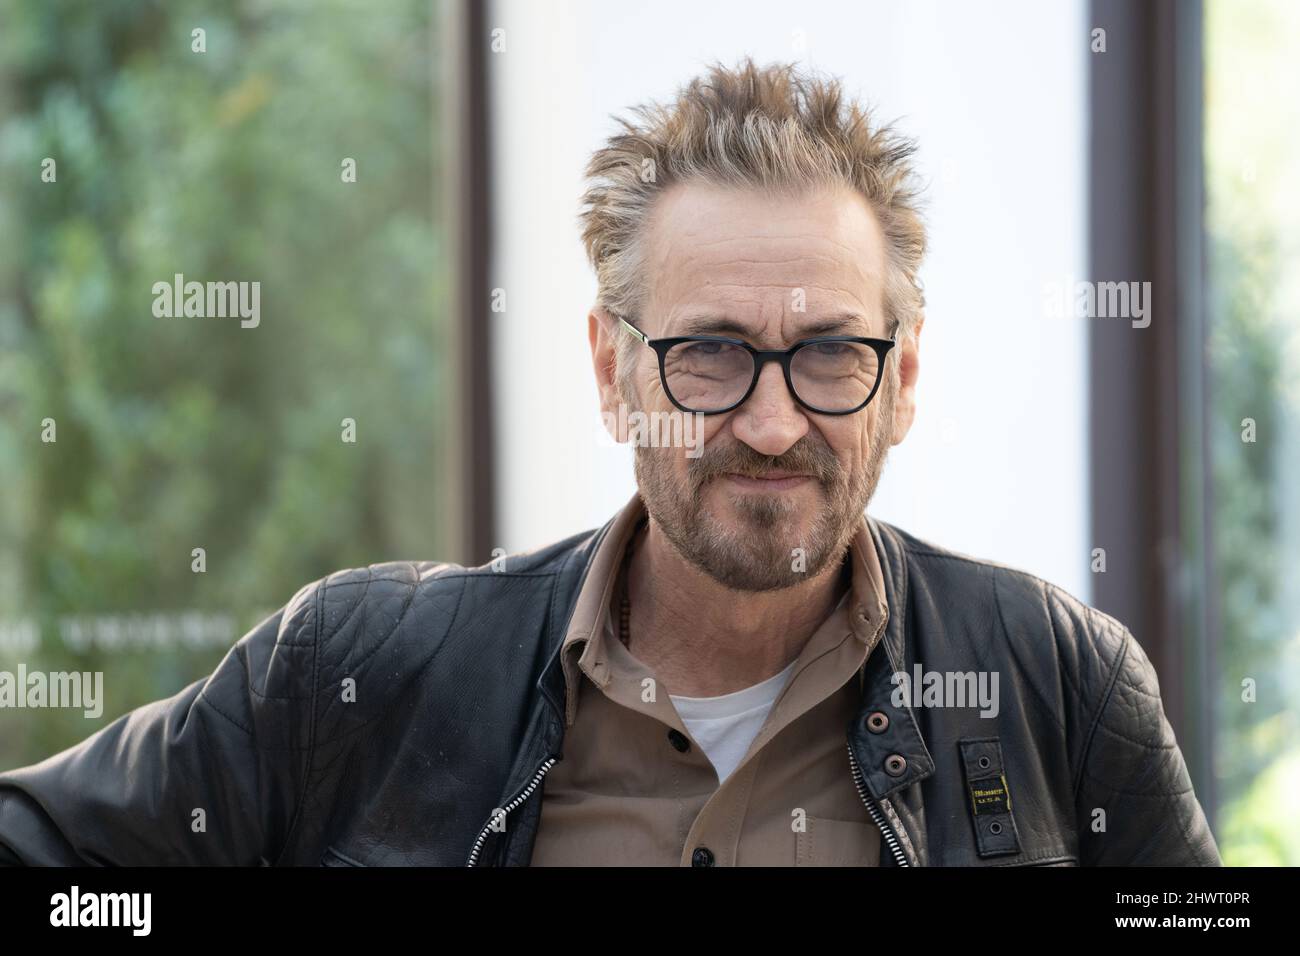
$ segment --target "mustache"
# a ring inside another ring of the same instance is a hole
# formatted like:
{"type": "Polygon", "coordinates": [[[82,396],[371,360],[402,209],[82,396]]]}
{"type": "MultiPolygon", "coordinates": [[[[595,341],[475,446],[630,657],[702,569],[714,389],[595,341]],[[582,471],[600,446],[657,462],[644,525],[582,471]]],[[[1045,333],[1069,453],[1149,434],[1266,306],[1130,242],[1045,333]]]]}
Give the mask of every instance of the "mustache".
{"type": "Polygon", "coordinates": [[[778,471],[812,475],[824,485],[831,485],[840,480],[841,468],[839,460],[826,442],[806,435],[785,452],[775,456],[763,454],[740,442],[722,447],[705,444],[704,452],[700,457],[688,460],[688,477],[694,491],[712,479],[727,474],[737,474],[748,477],[759,477],[767,472],[778,471]]]}

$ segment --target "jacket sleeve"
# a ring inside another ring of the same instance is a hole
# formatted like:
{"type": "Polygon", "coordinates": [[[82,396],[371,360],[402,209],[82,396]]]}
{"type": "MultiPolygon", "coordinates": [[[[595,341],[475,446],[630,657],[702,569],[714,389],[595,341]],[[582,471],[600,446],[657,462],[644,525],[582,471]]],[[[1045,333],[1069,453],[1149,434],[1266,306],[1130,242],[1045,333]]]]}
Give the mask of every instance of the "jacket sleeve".
{"type": "Polygon", "coordinates": [[[1187,767],[1163,708],[1156,672],[1145,652],[1129,631],[1116,623],[1120,636],[1119,656],[1092,727],[1075,790],[1082,865],[1145,866],[1222,866],[1218,848],[1201,806],[1194,793],[1187,767]]]}
{"type": "Polygon", "coordinates": [[[76,745],[37,764],[0,774],[0,865],[101,865],[274,864],[285,844],[302,798],[311,754],[311,731],[319,596],[316,583],[300,590],[293,600],[240,638],[212,673],[171,697],[136,708],[76,745]]]}

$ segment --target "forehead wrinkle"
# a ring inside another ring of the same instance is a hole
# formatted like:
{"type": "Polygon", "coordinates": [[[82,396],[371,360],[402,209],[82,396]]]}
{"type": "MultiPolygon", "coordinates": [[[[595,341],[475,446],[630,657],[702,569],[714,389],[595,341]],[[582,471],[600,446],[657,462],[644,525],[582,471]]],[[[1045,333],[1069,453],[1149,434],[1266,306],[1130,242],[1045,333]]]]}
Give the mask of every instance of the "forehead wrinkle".
{"type": "Polygon", "coordinates": [[[823,335],[839,335],[870,334],[872,318],[859,309],[831,306],[797,314],[785,313],[751,325],[741,311],[721,306],[715,309],[691,306],[685,310],[685,314],[671,321],[663,337],[683,335],[714,335],[743,338],[758,347],[784,348],[798,340],[823,335]]]}
{"type": "Polygon", "coordinates": [[[801,288],[807,295],[805,311],[794,315],[852,312],[861,313],[869,322],[879,310],[880,301],[872,303],[870,293],[876,292],[875,300],[880,300],[881,285],[868,281],[865,300],[856,289],[812,283],[793,285],[785,283],[770,283],[759,286],[742,283],[714,283],[682,294],[667,314],[669,322],[709,315],[741,313],[748,309],[763,309],[779,299],[781,306],[768,321],[793,317],[787,308],[792,290],[801,288]]]}
{"type": "Polygon", "coordinates": [[[698,248],[705,249],[740,241],[774,243],[793,241],[801,242],[810,241],[824,242],[842,247],[846,253],[852,253],[849,247],[825,229],[815,229],[807,231],[772,233],[757,233],[749,231],[708,239],[698,238],[704,234],[699,230],[693,230],[688,228],[683,230],[681,239],[694,239],[698,248]]]}
{"type": "Polygon", "coordinates": [[[860,334],[872,334],[871,329],[879,315],[883,314],[883,287],[863,274],[865,288],[813,283],[772,282],[753,284],[742,281],[696,283],[683,276],[674,285],[680,289],[668,309],[660,336],[696,334],[685,327],[687,323],[699,319],[732,319],[764,334],[776,323],[780,333],[770,338],[793,339],[788,331],[794,324],[810,324],[815,317],[852,313],[862,316],[860,334]],[[791,292],[797,288],[803,290],[806,296],[804,312],[790,312],[791,292]]]}
{"type": "Polygon", "coordinates": [[[776,295],[787,301],[793,289],[801,289],[807,294],[817,292],[832,298],[852,297],[863,305],[884,287],[880,277],[863,268],[861,263],[827,262],[829,269],[808,263],[810,256],[798,256],[788,259],[757,260],[737,258],[724,263],[689,261],[660,288],[677,298],[689,300],[706,293],[710,296],[740,293],[746,298],[776,295]],[[745,273],[764,269],[778,271],[778,275],[766,274],[751,276],[745,273]],[[731,274],[739,269],[740,275],[731,274]]]}
{"type": "Polygon", "coordinates": [[[803,234],[775,236],[736,235],[709,241],[689,243],[685,242],[667,243],[664,260],[668,260],[676,252],[681,261],[691,263],[700,262],[700,254],[738,243],[770,247],[772,253],[765,256],[763,248],[745,250],[749,254],[725,255],[715,261],[719,264],[738,263],[774,263],[804,260],[823,262],[835,267],[857,262],[864,257],[849,245],[820,232],[803,234]],[[785,250],[780,247],[794,243],[801,245],[798,249],[785,250]],[[816,248],[821,245],[832,246],[832,250],[816,248]]]}
{"type": "MultiPolygon", "coordinates": [[[[784,220],[776,226],[788,230],[780,233],[762,233],[765,224],[744,210],[732,214],[728,208],[719,209],[717,219],[701,222],[682,198],[686,191],[675,190],[674,201],[658,204],[651,217],[651,273],[648,285],[656,310],[668,306],[664,329],[673,324],[673,313],[710,306],[708,300],[699,298],[703,291],[717,297],[719,289],[735,289],[747,307],[765,311],[765,303],[752,301],[779,289],[782,316],[772,317],[785,327],[785,306],[793,289],[818,290],[835,299],[852,298],[869,320],[879,309],[870,300],[883,300],[885,263],[882,258],[883,233],[876,215],[864,202],[860,204],[866,219],[857,216],[851,203],[840,204],[824,225],[810,229],[808,222],[784,220]],[[803,262],[811,276],[785,277],[782,282],[750,283],[743,271],[787,267],[803,262]],[[743,273],[720,283],[708,274],[731,269],[743,273]],[[737,235],[716,235],[718,228],[734,228],[737,235]],[[715,261],[701,261],[709,251],[719,256],[715,261]],[[746,244],[732,255],[727,247],[746,244]],[[665,301],[665,291],[676,301],[665,301]],[[840,279],[833,287],[826,282],[840,279]],[[797,242],[802,248],[787,248],[797,242]]],[[[736,312],[738,303],[734,299],[724,305],[727,312],[736,312]]]]}
{"type": "Polygon", "coordinates": [[[795,239],[788,237],[790,241],[803,243],[803,247],[796,249],[772,248],[770,254],[764,255],[764,249],[745,249],[743,253],[722,256],[706,261],[700,254],[714,247],[739,243],[753,244],[753,237],[735,237],[704,244],[668,244],[659,263],[661,269],[680,266],[691,272],[707,269],[752,266],[759,267],[806,263],[809,270],[846,271],[864,279],[876,278],[875,271],[868,267],[872,260],[880,258],[870,250],[864,255],[847,244],[820,234],[795,239]]]}

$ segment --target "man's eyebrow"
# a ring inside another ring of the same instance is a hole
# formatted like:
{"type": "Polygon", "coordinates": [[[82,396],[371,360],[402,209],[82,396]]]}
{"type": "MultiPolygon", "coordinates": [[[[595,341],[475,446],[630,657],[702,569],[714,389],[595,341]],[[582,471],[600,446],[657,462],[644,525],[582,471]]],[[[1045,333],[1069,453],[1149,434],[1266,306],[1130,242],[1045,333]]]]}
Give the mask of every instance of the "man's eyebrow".
{"type": "Polygon", "coordinates": [[[679,331],[674,334],[687,336],[700,335],[731,335],[742,338],[751,334],[751,330],[738,321],[729,318],[716,316],[700,316],[687,319],[679,331]]]}
{"type": "Polygon", "coordinates": [[[870,331],[870,322],[864,317],[856,313],[843,313],[830,316],[798,329],[798,338],[804,338],[823,335],[852,334],[868,335],[870,331]]]}
{"type": "MultiPolygon", "coordinates": [[[[795,339],[800,339],[824,335],[849,334],[855,331],[865,335],[870,325],[864,317],[856,313],[842,313],[823,317],[794,331],[795,339]]],[[[752,329],[733,319],[720,316],[700,316],[687,319],[676,335],[686,336],[703,335],[728,335],[747,340],[753,333],[752,329]]]]}

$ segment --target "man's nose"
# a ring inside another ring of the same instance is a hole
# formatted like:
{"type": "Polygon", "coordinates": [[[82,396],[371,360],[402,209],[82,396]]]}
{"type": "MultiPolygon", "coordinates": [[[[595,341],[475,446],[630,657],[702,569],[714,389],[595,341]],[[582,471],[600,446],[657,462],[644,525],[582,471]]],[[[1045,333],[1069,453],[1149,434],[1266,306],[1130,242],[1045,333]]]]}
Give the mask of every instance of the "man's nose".
{"type": "Polygon", "coordinates": [[[734,436],[761,454],[776,456],[785,452],[808,432],[808,420],[788,388],[781,368],[777,362],[768,362],[762,370],[753,392],[736,413],[732,423],[732,429],[734,436]]]}

